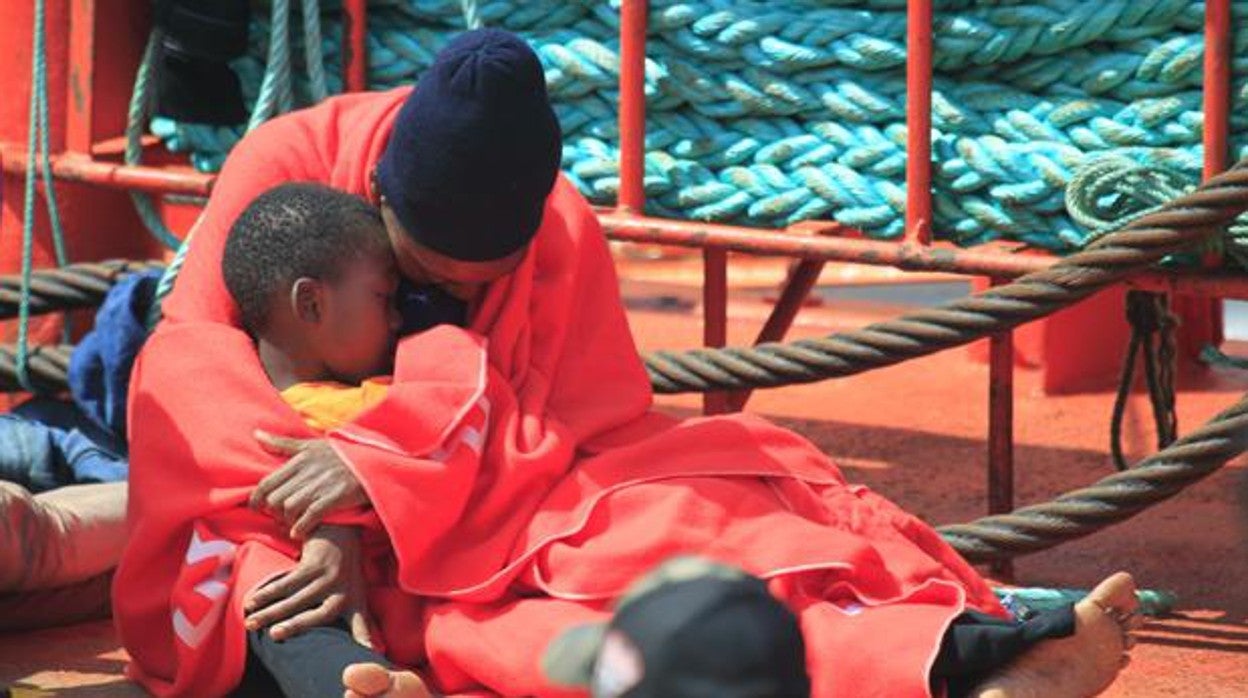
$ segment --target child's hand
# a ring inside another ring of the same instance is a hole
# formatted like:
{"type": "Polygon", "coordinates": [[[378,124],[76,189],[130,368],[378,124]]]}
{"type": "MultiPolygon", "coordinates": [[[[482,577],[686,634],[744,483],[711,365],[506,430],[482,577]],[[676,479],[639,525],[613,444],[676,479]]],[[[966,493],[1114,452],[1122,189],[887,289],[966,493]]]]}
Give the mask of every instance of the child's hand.
{"type": "Polygon", "coordinates": [[[255,590],[244,602],[245,625],[249,631],[271,626],[270,635],[278,642],[296,636],[314,627],[329,625],[344,617],[348,622],[353,636],[362,646],[372,647],[366,608],[366,590],[363,578],[358,531],[353,528],[328,525],[319,528],[304,544],[298,565],[293,570],[255,590]]]}
{"type": "Polygon", "coordinates": [[[250,507],[267,511],[291,526],[290,535],[296,539],[306,538],[328,514],[369,504],[367,495],[352,471],[325,439],[294,439],[276,436],[257,429],[254,436],[267,450],[278,455],[290,456],[286,463],[261,481],[250,498],[250,507]]]}

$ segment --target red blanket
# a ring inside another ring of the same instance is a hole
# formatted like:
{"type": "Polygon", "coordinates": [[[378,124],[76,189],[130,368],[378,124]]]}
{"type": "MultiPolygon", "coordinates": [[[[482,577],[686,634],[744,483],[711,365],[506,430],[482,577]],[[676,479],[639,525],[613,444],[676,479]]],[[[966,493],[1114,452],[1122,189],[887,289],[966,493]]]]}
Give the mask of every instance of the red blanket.
{"type": "MultiPolygon", "coordinates": [[[[456,695],[579,695],[547,684],[539,670],[540,651],[566,625],[600,617],[631,580],[670,555],[694,552],[733,563],[764,577],[802,619],[816,696],[928,696],[927,675],[946,625],[966,607],[1001,613],[987,585],[927,526],[864,488],[847,485],[833,465],[808,442],[759,418],[744,415],[675,422],[652,412],[649,385],[628,330],[605,240],[589,207],[562,179],[549,199],[541,231],[519,270],[491,286],[467,329],[442,327],[400,343],[394,386],[381,404],[327,437],[363,483],[376,511],[352,519],[368,530],[370,599],[389,657],[419,669],[440,689],[456,695]]],[[[158,695],[219,695],[240,679],[246,653],[240,601],[251,588],[292,566],[299,550],[271,520],[244,507],[251,488],[281,463],[250,436],[255,428],[298,437],[311,434],[267,381],[224,288],[219,269],[226,229],[251,198],[281,180],[315,180],[361,195],[405,91],[349,96],[270,122],[243,141],[228,160],[162,322],[137,361],[131,392],[131,542],[115,579],[115,613],[122,638],[132,657],[130,674],[158,695]]]]}

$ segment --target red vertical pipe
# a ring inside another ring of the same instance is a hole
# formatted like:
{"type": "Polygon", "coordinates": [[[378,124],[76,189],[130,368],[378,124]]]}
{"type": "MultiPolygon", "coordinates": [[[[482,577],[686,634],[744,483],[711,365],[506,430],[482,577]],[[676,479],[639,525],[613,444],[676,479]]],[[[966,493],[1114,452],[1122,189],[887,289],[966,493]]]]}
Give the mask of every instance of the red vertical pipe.
{"type": "MultiPolygon", "coordinates": [[[[1014,507],[1014,454],[1013,447],[1014,356],[1013,335],[1011,331],[992,335],[990,339],[989,394],[989,453],[988,484],[989,514],[999,514],[1011,512],[1014,507]]],[[[1013,566],[1009,560],[992,563],[992,574],[1003,581],[1010,581],[1013,576],[1013,566]]],[[[1009,280],[994,279],[993,285],[1007,284],[1009,280]]]]}
{"type": "MultiPolygon", "coordinates": [[[[1203,179],[1208,179],[1226,170],[1229,164],[1229,120],[1231,76],[1231,0],[1206,0],[1206,13],[1203,98],[1204,130],[1203,135],[1203,179]]],[[[1207,266],[1220,266],[1220,255],[1212,254],[1205,260],[1207,266]]]]}
{"type": "Polygon", "coordinates": [[[345,92],[355,92],[367,90],[367,13],[366,0],[343,0],[344,23],[343,28],[344,35],[343,56],[343,80],[345,92]]]}
{"type": "MultiPolygon", "coordinates": [[[[1204,126],[1203,135],[1204,165],[1203,174],[1206,179],[1226,169],[1228,165],[1228,145],[1231,66],[1231,0],[1206,0],[1206,12],[1203,99],[1204,126]]],[[[1172,308],[1180,320],[1179,342],[1180,356],[1197,365],[1199,356],[1205,346],[1220,344],[1224,338],[1222,301],[1216,298],[1207,299],[1181,295],[1172,298],[1172,308]]],[[[1206,267],[1221,267],[1220,255],[1212,250],[1203,260],[1206,267]]]]}
{"type": "Polygon", "coordinates": [[[1228,162],[1229,105],[1231,76],[1231,0],[1206,0],[1203,109],[1204,113],[1204,162],[1203,177],[1207,179],[1226,170],[1228,162]]]}
{"type": "Polygon", "coordinates": [[[907,196],[905,234],[907,241],[930,245],[932,218],[931,179],[931,104],[932,82],[932,0],[910,0],[907,7],[907,161],[906,174],[907,196]]]}
{"type": "MultiPolygon", "coordinates": [[[[727,251],[721,248],[703,248],[704,270],[703,306],[704,336],[704,347],[724,347],[727,339],[727,251]]],[[[720,414],[730,411],[729,401],[730,393],[720,392],[710,392],[703,395],[704,414],[720,414]]]]}
{"type": "Polygon", "coordinates": [[[66,149],[83,153],[89,153],[96,139],[93,117],[95,113],[95,102],[97,95],[95,89],[97,25],[96,21],[97,3],[93,0],[84,0],[71,5],[68,32],[68,42],[69,80],[66,149]]]}
{"type": "Polygon", "coordinates": [[[646,46],[647,0],[623,0],[621,8],[620,48],[620,88],[619,121],[620,143],[620,184],[617,204],[625,212],[641,214],[644,210],[645,85],[644,63],[646,46]]]}

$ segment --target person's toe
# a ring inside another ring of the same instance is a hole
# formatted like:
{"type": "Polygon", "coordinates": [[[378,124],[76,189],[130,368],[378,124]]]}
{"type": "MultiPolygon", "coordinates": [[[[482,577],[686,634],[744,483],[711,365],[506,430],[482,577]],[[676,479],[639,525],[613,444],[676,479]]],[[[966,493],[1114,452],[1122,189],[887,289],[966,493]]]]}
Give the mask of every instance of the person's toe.
{"type": "Polygon", "coordinates": [[[385,694],[392,687],[392,679],[390,671],[384,666],[374,663],[359,663],[348,666],[343,672],[342,679],[344,686],[347,691],[356,693],[363,698],[369,698],[385,694]]]}
{"type": "Polygon", "coordinates": [[[411,672],[404,671],[392,674],[392,688],[391,695],[397,698],[430,698],[431,695],[424,683],[417,675],[411,672]]]}

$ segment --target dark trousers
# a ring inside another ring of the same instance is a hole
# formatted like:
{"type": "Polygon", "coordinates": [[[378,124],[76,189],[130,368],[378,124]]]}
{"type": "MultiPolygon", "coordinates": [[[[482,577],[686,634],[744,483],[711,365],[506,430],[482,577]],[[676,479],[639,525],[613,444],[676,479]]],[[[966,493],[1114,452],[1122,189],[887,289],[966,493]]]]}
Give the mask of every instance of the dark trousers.
{"type": "Polygon", "coordinates": [[[933,685],[944,685],[950,698],[962,698],[969,695],[974,688],[1034,645],[1044,640],[1068,637],[1075,632],[1075,618],[1072,605],[1063,608],[1035,613],[1025,620],[1007,621],[976,612],[966,612],[954,620],[942,640],[942,645],[931,672],[933,685]]]}
{"type": "Polygon", "coordinates": [[[378,653],[355,643],[345,624],[314,628],[296,637],[280,642],[273,640],[266,630],[248,632],[248,654],[246,675],[237,696],[273,696],[278,692],[287,698],[342,698],[344,690],[341,677],[344,669],[351,664],[370,662],[393,668],[393,664],[378,653]]]}

